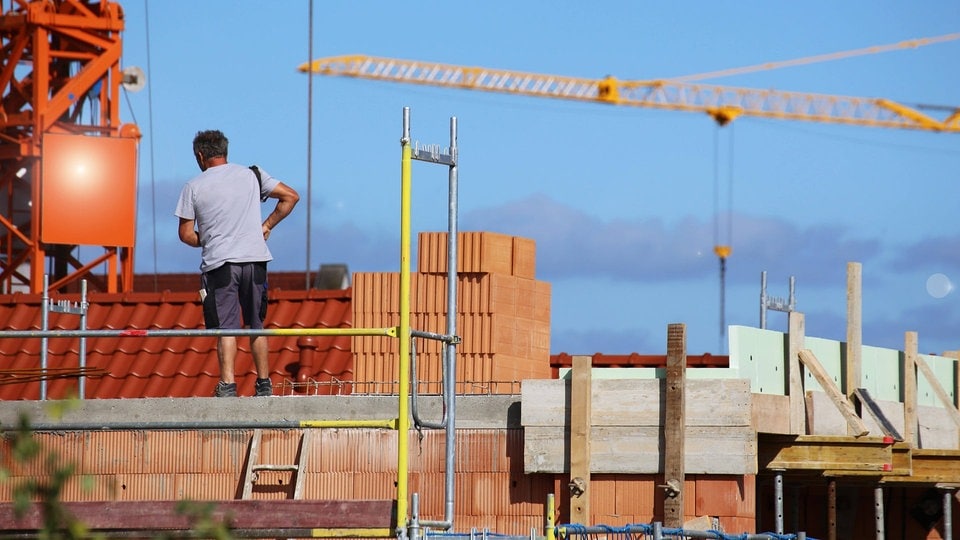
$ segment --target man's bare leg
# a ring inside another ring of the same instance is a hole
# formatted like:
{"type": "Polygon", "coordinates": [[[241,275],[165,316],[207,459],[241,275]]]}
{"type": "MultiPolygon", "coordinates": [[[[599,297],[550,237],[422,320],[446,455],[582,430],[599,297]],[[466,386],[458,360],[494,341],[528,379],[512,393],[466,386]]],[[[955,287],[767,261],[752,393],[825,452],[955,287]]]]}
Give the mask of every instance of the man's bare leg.
{"type": "Polygon", "coordinates": [[[218,357],[220,368],[220,380],[226,383],[235,383],[235,361],[237,354],[237,345],[236,336],[220,336],[218,343],[218,357]]]}
{"type": "Polygon", "coordinates": [[[254,363],[257,373],[257,378],[264,379],[270,378],[270,373],[268,359],[268,341],[266,336],[251,336],[250,341],[250,345],[254,363]]]}

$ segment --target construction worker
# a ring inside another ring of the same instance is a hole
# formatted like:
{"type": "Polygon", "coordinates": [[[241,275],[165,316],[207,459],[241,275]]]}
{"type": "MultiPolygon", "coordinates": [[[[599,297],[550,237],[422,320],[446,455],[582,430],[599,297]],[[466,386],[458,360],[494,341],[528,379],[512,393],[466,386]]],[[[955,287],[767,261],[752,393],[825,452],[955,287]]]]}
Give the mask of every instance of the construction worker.
{"type": "MultiPolygon", "coordinates": [[[[275,226],[292,212],[300,197],[295,190],[261,170],[227,162],[228,140],[220,130],[198,131],[193,141],[193,151],[201,173],[186,183],[182,189],[175,213],[179,218],[179,239],[187,245],[201,248],[201,295],[205,324],[208,329],[263,329],[267,305],[267,262],[273,259],[266,242],[275,226]],[[279,199],[273,211],[261,222],[260,202],[270,198],[279,199]]],[[[234,370],[237,348],[236,336],[220,336],[218,342],[220,379],[213,394],[218,397],[238,396],[234,370]]],[[[268,360],[267,336],[250,336],[250,346],[257,375],[255,396],[271,396],[272,390],[268,360]]]]}

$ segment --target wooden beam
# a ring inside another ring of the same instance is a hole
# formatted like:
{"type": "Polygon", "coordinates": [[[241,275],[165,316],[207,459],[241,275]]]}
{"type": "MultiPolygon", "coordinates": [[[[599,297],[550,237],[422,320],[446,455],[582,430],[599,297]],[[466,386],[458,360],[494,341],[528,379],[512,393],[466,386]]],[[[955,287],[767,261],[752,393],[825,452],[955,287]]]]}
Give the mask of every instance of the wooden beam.
{"type": "Polygon", "coordinates": [[[855,439],[850,437],[832,436],[805,436],[760,434],[760,449],[758,457],[758,464],[762,470],[781,470],[789,472],[806,472],[818,474],[829,470],[833,476],[853,475],[868,473],[874,475],[893,470],[893,443],[889,438],[874,437],[855,439]]]}
{"type": "Polygon", "coordinates": [[[910,449],[910,457],[911,475],[891,475],[883,477],[884,483],[893,483],[905,485],[928,485],[940,483],[956,483],[960,476],[960,450],[928,449],[915,449],[910,449]]]}
{"type": "Polygon", "coordinates": [[[667,336],[667,356],[665,401],[664,442],[664,525],[668,527],[682,527],[684,523],[685,439],[685,391],[686,343],[685,324],[669,324],[667,336]]]}
{"type": "Polygon", "coordinates": [[[916,365],[919,370],[927,380],[935,394],[941,402],[947,411],[949,415],[955,424],[960,428],[960,413],[954,405],[951,397],[949,396],[932,371],[923,359],[917,356],[916,361],[916,365]]]}
{"type": "MultiPolygon", "coordinates": [[[[861,387],[862,330],[862,267],[860,263],[850,262],[847,266],[847,333],[845,371],[846,375],[843,388],[848,403],[852,401],[854,390],[861,387]]],[[[848,424],[848,434],[855,435],[852,431],[853,427],[848,424]]]]}
{"type": "Polygon", "coordinates": [[[848,399],[838,389],[829,375],[811,351],[803,348],[799,353],[799,358],[815,378],[826,393],[831,399],[847,423],[848,433],[858,437],[868,434],[869,430],[856,412],[848,399]]]}
{"type": "Polygon", "coordinates": [[[916,361],[918,357],[918,336],[916,332],[905,332],[903,377],[904,381],[904,441],[912,447],[917,447],[918,420],[917,411],[917,384],[916,361]]]}
{"type": "MultiPolygon", "coordinates": [[[[196,517],[191,515],[203,511],[203,505],[210,505],[208,517],[233,529],[392,529],[396,527],[396,502],[391,500],[322,500],[262,499],[258,500],[195,501],[84,501],[62,502],[63,508],[72,516],[86,525],[91,532],[106,530],[141,531],[168,530],[189,530],[195,526],[196,517]]],[[[9,533],[14,530],[31,531],[43,528],[44,511],[39,503],[32,504],[20,518],[14,518],[13,503],[0,503],[0,529],[9,533]]]]}
{"type": "Polygon", "coordinates": [[[802,312],[790,311],[788,315],[788,360],[787,364],[788,374],[789,418],[790,432],[798,435],[806,433],[805,399],[801,366],[798,355],[800,350],[804,348],[805,330],[805,318],[802,312]]]}
{"type": "Polygon", "coordinates": [[[590,508],[590,493],[592,402],[591,356],[574,356],[571,378],[570,396],[570,480],[568,485],[570,490],[570,523],[591,524],[590,508]]]}
{"type": "Polygon", "coordinates": [[[883,412],[879,406],[874,400],[869,392],[866,388],[860,388],[855,390],[855,395],[860,403],[862,409],[866,409],[868,413],[872,416],[886,436],[892,437],[894,440],[903,441],[904,439],[883,412]]]}

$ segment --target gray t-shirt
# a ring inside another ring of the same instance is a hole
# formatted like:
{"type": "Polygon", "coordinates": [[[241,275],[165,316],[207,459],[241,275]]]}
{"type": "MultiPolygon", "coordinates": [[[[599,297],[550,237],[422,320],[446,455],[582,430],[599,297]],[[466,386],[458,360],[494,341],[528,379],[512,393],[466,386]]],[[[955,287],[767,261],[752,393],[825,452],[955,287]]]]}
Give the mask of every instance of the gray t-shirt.
{"type": "Polygon", "coordinates": [[[262,183],[260,187],[253,171],[242,165],[228,163],[209,168],[185,184],[178,200],[175,215],[181,218],[195,220],[202,250],[200,271],[205,272],[216,269],[226,263],[263,262],[272,260],[272,256],[263,238],[260,203],[280,182],[260,168],[262,183]]]}

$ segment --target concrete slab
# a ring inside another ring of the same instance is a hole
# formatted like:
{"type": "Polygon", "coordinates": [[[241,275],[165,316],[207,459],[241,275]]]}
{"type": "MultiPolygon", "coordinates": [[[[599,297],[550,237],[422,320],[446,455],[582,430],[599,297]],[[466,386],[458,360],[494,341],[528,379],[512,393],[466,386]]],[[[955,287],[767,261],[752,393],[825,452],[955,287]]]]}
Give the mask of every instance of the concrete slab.
{"type": "MultiPolygon", "coordinates": [[[[288,396],[220,398],[167,398],[96,400],[0,402],[0,428],[9,429],[18,425],[22,416],[26,416],[34,430],[159,429],[217,429],[271,427],[298,427],[302,421],[353,420],[382,420],[395,419],[399,409],[397,396],[352,396],[288,396]]],[[[495,428],[520,427],[520,396],[498,395],[494,396],[457,396],[455,424],[457,428],[495,428]]],[[[418,398],[416,412],[420,419],[429,423],[439,423],[443,418],[442,400],[438,395],[418,398]]]]}

